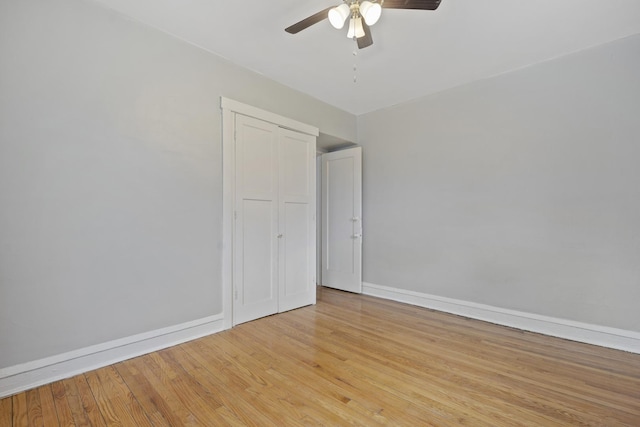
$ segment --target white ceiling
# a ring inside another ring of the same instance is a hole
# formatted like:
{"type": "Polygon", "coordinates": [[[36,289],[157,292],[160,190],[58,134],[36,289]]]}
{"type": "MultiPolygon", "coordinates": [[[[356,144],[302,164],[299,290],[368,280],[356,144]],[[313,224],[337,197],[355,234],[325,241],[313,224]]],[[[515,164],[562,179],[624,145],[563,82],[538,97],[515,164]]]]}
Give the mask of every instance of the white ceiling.
{"type": "Polygon", "coordinates": [[[358,115],[476,80],[499,74],[631,35],[640,33],[640,0],[443,0],[438,11],[383,10],[382,18],[372,29],[374,45],[358,51],[354,42],[346,38],[346,29],[336,30],[325,20],[295,35],[286,34],[283,28],[340,1],[334,0],[94,0],[135,19],[150,25],[339,108],[358,115]],[[358,80],[354,84],[354,64],[358,80]]]}

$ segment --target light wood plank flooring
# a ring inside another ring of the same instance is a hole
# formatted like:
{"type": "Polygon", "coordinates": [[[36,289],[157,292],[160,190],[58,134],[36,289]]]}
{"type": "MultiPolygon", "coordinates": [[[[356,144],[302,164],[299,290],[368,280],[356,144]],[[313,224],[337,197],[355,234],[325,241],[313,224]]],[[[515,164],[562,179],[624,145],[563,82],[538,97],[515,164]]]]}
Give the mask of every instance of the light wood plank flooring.
{"type": "Polygon", "coordinates": [[[131,426],[231,425],[284,426],[313,425],[475,426],[640,426],[640,355],[566,341],[406,305],[322,288],[317,305],[243,324],[228,331],[120,363],[0,400],[0,426],[116,425],[131,426]]]}

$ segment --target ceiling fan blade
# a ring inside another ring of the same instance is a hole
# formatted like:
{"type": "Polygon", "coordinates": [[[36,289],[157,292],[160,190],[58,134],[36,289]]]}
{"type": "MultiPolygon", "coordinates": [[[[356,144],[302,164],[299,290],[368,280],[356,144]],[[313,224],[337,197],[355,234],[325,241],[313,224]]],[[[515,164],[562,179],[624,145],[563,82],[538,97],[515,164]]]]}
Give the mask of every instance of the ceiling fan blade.
{"type": "Polygon", "coordinates": [[[408,9],[431,10],[436,10],[440,4],[441,0],[385,0],[381,3],[383,8],[400,9],[408,9]]]}
{"type": "Polygon", "coordinates": [[[334,7],[329,7],[296,23],[292,25],[285,29],[285,31],[291,34],[295,34],[323,20],[327,18],[329,10],[334,7]]]}
{"type": "Polygon", "coordinates": [[[371,31],[369,26],[363,20],[362,23],[365,35],[362,37],[356,39],[357,41],[357,45],[359,49],[362,49],[372,45],[373,41],[371,31]]]}

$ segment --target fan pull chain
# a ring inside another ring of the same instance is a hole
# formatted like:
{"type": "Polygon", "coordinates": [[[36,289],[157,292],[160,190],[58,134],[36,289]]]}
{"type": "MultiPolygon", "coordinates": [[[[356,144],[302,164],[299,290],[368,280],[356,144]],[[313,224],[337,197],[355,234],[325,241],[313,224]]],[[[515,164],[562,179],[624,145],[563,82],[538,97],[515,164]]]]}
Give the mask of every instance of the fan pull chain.
{"type": "Polygon", "coordinates": [[[353,72],[354,72],[353,79],[354,84],[357,83],[357,65],[356,61],[357,57],[357,52],[355,49],[353,52],[354,59],[353,72]]]}

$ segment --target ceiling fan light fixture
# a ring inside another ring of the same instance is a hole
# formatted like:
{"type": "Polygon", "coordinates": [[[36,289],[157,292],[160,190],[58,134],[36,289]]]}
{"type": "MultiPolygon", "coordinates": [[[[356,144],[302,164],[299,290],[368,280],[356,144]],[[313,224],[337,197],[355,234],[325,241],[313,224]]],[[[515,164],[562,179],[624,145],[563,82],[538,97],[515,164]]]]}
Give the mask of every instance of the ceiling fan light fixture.
{"type": "Polygon", "coordinates": [[[340,5],[329,10],[328,14],[328,18],[332,26],[337,29],[342,29],[350,13],[350,9],[348,5],[344,3],[340,5]]]}
{"type": "Polygon", "coordinates": [[[355,36],[356,38],[360,38],[364,36],[365,34],[362,22],[362,18],[361,17],[357,17],[359,18],[356,18],[355,29],[355,36]]]}
{"type": "Polygon", "coordinates": [[[351,17],[349,21],[349,26],[347,34],[347,38],[353,39],[352,38],[354,37],[355,33],[355,18],[353,17],[351,17]]]}
{"type": "Polygon", "coordinates": [[[365,35],[364,28],[362,22],[362,18],[358,16],[359,17],[352,17],[350,20],[349,29],[347,34],[347,38],[353,39],[354,38],[360,38],[365,35]]]}
{"type": "Polygon", "coordinates": [[[364,19],[367,25],[371,26],[375,24],[379,19],[381,15],[382,9],[380,3],[373,3],[367,0],[360,2],[360,13],[364,19]]]}

